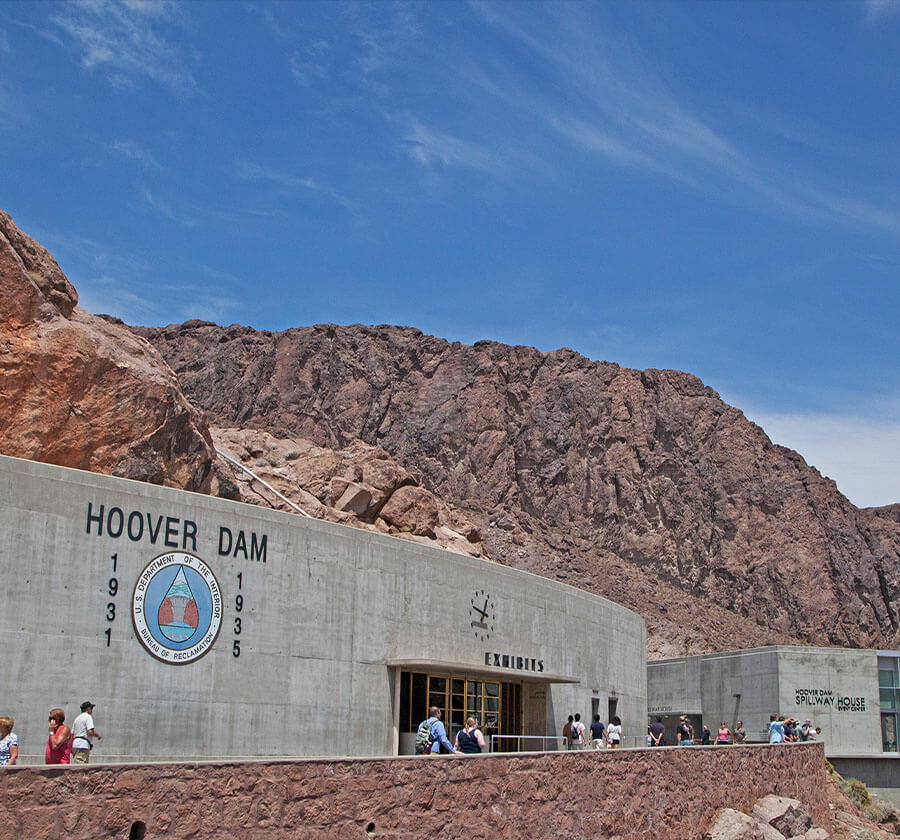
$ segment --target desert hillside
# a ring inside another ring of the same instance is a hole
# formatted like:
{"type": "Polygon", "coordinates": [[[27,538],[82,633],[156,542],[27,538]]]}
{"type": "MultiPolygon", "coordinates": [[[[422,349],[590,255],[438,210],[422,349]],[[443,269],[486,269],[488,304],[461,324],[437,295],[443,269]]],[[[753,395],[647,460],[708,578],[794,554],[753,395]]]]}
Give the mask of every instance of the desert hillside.
{"type": "Polygon", "coordinates": [[[550,353],[487,342],[467,346],[424,335],[413,328],[321,325],[273,333],[195,321],[163,328],[135,328],[79,309],[75,291],[51,255],[0,212],[0,453],[293,509],[259,483],[227,465],[216,447],[248,466],[280,494],[312,515],[449,548],[560,579],[628,606],[646,617],[650,656],[675,655],[778,642],[894,647],[900,646],[900,506],[860,511],[796,453],[772,444],[763,431],[689,373],[629,370],[563,349],[550,353]]]}
{"type": "Polygon", "coordinates": [[[192,321],[179,326],[139,330],[170,364],[187,396],[218,425],[263,430],[276,436],[296,436],[339,450],[358,440],[385,450],[437,496],[462,511],[480,527],[488,557],[596,591],[641,612],[647,618],[652,653],[696,652],[792,638],[818,644],[897,647],[900,597],[900,528],[892,510],[858,510],[796,452],[772,444],[764,432],[692,375],[676,371],[636,370],[587,359],[565,348],[551,353],[487,342],[467,346],[427,336],[412,328],[320,325],[276,333],[192,321]]]}

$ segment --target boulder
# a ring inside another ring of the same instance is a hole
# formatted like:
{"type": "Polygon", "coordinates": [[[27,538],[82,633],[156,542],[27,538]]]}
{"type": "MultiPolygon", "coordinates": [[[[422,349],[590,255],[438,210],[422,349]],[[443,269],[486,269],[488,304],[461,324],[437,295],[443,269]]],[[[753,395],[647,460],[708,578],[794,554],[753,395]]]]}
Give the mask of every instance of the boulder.
{"type": "Polygon", "coordinates": [[[187,401],[172,370],[149,343],[118,322],[91,315],[77,307],[77,294],[49,253],[14,226],[7,214],[0,212],[0,349],[4,363],[0,367],[0,450],[3,454],[192,490],[234,496],[238,490],[225,474],[216,474],[216,458],[206,421],[187,401]]]}
{"type": "Polygon", "coordinates": [[[704,836],[704,840],[785,840],[784,835],[765,823],[749,815],[733,809],[726,808],[719,811],[711,828],[704,836]]]}
{"type": "Polygon", "coordinates": [[[438,504],[433,494],[421,487],[403,486],[393,493],[381,509],[380,517],[401,531],[406,531],[418,536],[432,537],[439,522],[438,504]]]}
{"type": "Polygon", "coordinates": [[[757,800],[751,811],[751,815],[774,828],[786,837],[793,837],[805,834],[812,826],[812,821],[804,805],[796,799],[774,795],[769,795],[757,800]]]}

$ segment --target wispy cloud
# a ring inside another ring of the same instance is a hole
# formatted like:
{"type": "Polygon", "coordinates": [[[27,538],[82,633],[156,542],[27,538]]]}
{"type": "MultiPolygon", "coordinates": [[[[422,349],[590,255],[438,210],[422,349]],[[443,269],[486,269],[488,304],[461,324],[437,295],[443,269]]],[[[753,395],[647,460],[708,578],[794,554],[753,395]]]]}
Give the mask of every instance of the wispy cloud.
{"type": "Polygon", "coordinates": [[[110,145],[110,149],[117,154],[130,160],[137,162],[143,168],[147,170],[159,170],[163,167],[153,154],[137,143],[131,140],[115,140],[110,145]]]}
{"type": "Polygon", "coordinates": [[[181,22],[184,7],[170,0],[79,0],[59,5],[52,21],[65,43],[75,48],[85,69],[106,71],[111,85],[132,86],[136,77],[145,77],[179,90],[191,89],[195,84],[182,48],[164,34],[168,27],[176,26],[181,22]]]}
{"type": "Polygon", "coordinates": [[[879,22],[888,16],[900,14],[900,0],[865,0],[865,22],[871,24],[879,22]]]}
{"type": "Polygon", "coordinates": [[[438,165],[446,167],[459,167],[492,172],[497,172],[505,168],[505,162],[501,156],[487,147],[475,142],[461,139],[439,130],[425,126],[417,120],[411,119],[402,140],[403,146],[413,158],[426,167],[438,165]]]}
{"type": "Polygon", "coordinates": [[[345,209],[352,212],[360,208],[359,202],[349,198],[331,186],[322,183],[312,176],[301,176],[246,161],[237,161],[234,172],[239,180],[264,184],[270,184],[290,192],[301,190],[326,196],[345,209]]]}
{"type": "Polygon", "coordinates": [[[810,189],[807,174],[782,166],[768,156],[762,158],[740,138],[730,138],[706,116],[687,106],[669,86],[649,69],[651,63],[634,44],[617,44],[613,32],[598,32],[596,22],[581,19],[586,7],[577,4],[554,7],[556,14],[528,17],[528,6],[518,6],[521,15],[498,15],[492,6],[475,5],[489,24],[524,47],[542,64],[544,84],[523,85],[514,68],[506,67],[500,57],[473,62],[476,69],[468,71],[470,80],[512,112],[534,120],[537,127],[594,156],[605,164],[670,178],[728,201],[745,203],[765,212],[805,223],[841,225],[871,232],[896,234],[900,227],[900,208],[862,194],[862,187],[841,189],[825,183],[810,189]]]}
{"type": "Polygon", "coordinates": [[[184,216],[177,212],[165,201],[156,196],[145,185],[141,189],[141,196],[144,202],[161,216],[183,227],[190,228],[196,227],[197,223],[195,219],[184,216]]]}

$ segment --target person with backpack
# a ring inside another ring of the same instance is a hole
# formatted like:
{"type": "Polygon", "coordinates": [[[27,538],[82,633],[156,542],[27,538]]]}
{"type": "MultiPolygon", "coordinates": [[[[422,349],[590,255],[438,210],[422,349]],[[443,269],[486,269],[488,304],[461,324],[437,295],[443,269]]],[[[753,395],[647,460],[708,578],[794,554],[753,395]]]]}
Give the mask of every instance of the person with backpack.
{"type": "Polygon", "coordinates": [[[445,728],[441,720],[441,710],[435,706],[431,706],[429,717],[420,724],[417,730],[416,741],[416,754],[440,754],[442,746],[448,753],[457,753],[447,737],[445,728]]]}
{"type": "Polygon", "coordinates": [[[585,746],[585,727],[580,718],[581,718],[580,713],[576,713],[574,717],[571,730],[572,736],[572,748],[576,750],[582,750],[585,746]]]}

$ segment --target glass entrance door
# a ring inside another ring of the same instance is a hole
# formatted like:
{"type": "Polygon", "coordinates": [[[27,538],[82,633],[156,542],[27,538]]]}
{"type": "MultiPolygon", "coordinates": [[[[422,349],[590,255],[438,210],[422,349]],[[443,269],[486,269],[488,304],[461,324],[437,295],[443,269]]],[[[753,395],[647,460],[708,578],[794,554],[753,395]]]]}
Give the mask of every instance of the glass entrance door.
{"type": "Polygon", "coordinates": [[[415,732],[420,722],[428,717],[430,707],[437,706],[440,710],[451,743],[469,716],[478,718],[482,732],[490,748],[492,735],[517,734],[521,732],[521,684],[478,679],[463,675],[413,672],[403,671],[401,677],[399,732],[415,732]]]}

